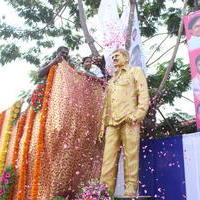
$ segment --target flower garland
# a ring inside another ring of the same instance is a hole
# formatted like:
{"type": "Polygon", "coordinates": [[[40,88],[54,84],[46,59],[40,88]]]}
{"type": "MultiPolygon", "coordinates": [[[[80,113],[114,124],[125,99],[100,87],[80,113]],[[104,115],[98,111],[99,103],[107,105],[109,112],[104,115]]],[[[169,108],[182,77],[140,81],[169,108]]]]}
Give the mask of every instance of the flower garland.
{"type": "Polygon", "coordinates": [[[32,107],[34,111],[39,111],[42,107],[43,100],[45,91],[45,84],[39,84],[35,90],[34,89],[33,93],[31,97],[31,101],[30,104],[32,107]]]}
{"type": "Polygon", "coordinates": [[[7,200],[11,192],[12,192],[15,180],[15,178],[14,167],[12,166],[8,166],[3,173],[0,180],[0,200],[7,200]]]}
{"type": "MultiPolygon", "coordinates": [[[[100,180],[94,179],[90,181],[89,181],[87,185],[80,185],[80,193],[75,196],[77,197],[73,200],[114,200],[114,196],[110,194],[110,193],[107,186],[99,181],[100,180]]],[[[64,197],[56,196],[58,197],[55,197],[51,200],[60,200],[69,199],[64,197]]]]}
{"type": "Polygon", "coordinates": [[[21,167],[19,173],[19,177],[17,193],[17,200],[23,200],[25,195],[25,186],[26,182],[27,168],[28,155],[29,149],[32,133],[34,123],[35,115],[36,117],[36,112],[32,109],[30,107],[29,115],[27,131],[26,135],[23,149],[22,154],[22,162],[21,167]]]}
{"type": "Polygon", "coordinates": [[[21,100],[16,102],[15,102],[13,106],[11,108],[11,121],[12,125],[16,124],[17,121],[20,115],[21,109],[22,103],[23,105],[23,100],[21,100]]]}
{"type": "Polygon", "coordinates": [[[26,112],[22,114],[17,125],[16,137],[14,145],[14,149],[12,161],[12,166],[14,166],[15,168],[16,164],[18,158],[19,148],[19,144],[23,133],[26,120],[27,116],[27,113],[26,112]]]}
{"type": "Polygon", "coordinates": [[[6,158],[7,153],[7,149],[10,137],[11,132],[14,125],[19,116],[21,108],[21,107],[23,103],[22,101],[17,101],[11,108],[8,119],[5,130],[5,133],[3,133],[3,139],[1,148],[0,153],[0,174],[2,173],[4,166],[6,158]]]}
{"type": "Polygon", "coordinates": [[[48,111],[48,101],[50,96],[53,83],[54,76],[55,72],[55,66],[52,66],[48,75],[47,81],[44,98],[41,113],[40,124],[38,137],[37,142],[37,147],[35,157],[33,172],[33,179],[31,191],[31,200],[37,200],[38,190],[39,177],[40,177],[41,162],[43,150],[44,141],[45,129],[46,122],[48,111]]]}
{"type": "Polygon", "coordinates": [[[5,117],[6,111],[3,111],[0,115],[0,134],[1,136],[2,128],[3,128],[3,124],[5,117]]]}

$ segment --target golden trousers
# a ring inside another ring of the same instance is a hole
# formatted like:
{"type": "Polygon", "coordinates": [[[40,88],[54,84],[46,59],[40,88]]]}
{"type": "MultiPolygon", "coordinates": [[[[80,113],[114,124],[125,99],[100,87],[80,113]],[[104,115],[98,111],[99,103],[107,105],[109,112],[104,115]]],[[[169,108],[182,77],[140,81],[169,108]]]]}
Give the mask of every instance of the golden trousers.
{"type": "Polygon", "coordinates": [[[101,175],[101,182],[106,184],[111,192],[114,193],[115,189],[117,175],[119,156],[120,150],[120,146],[122,145],[124,153],[125,158],[124,162],[125,188],[125,195],[130,196],[135,196],[136,194],[138,183],[139,156],[140,131],[140,127],[139,124],[133,125],[130,123],[123,123],[117,126],[107,126],[105,134],[105,145],[101,175]]]}

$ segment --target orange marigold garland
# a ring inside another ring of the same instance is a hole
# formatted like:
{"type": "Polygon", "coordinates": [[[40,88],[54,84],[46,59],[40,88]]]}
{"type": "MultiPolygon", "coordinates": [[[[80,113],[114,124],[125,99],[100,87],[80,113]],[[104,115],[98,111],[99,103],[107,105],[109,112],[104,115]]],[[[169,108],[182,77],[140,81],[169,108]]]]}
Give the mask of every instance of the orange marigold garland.
{"type": "Polygon", "coordinates": [[[18,157],[19,149],[19,144],[23,133],[26,120],[27,116],[27,113],[26,112],[22,114],[19,119],[17,126],[16,137],[14,145],[14,151],[12,161],[12,166],[14,166],[15,168],[18,157]]]}
{"type": "MultiPolygon", "coordinates": [[[[14,149],[12,161],[11,167],[12,166],[15,170],[18,157],[19,149],[19,144],[23,133],[26,120],[27,116],[27,113],[26,112],[22,114],[19,119],[17,126],[16,137],[14,145],[14,149]]],[[[12,200],[13,198],[13,191],[11,191],[11,193],[9,197],[9,200],[12,200]]],[[[15,184],[17,184],[16,181],[15,184]]]]}
{"type": "Polygon", "coordinates": [[[55,66],[52,66],[48,75],[46,86],[45,93],[43,101],[41,113],[40,122],[39,132],[37,142],[37,147],[35,157],[33,172],[33,179],[31,191],[31,200],[37,200],[38,192],[38,186],[41,166],[41,162],[43,150],[44,142],[45,128],[48,111],[48,101],[50,96],[53,83],[54,76],[55,72],[55,66]]]}
{"type": "Polygon", "coordinates": [[[0,135],[1,135],[3,124],[5,117],[6,111],[3,111],[0,115],[0,135]]]}
{"type": "Polygon", "coordinates": [[[34,125],[34,121],[36,114],[36,113],[31,107],[30,109],[28,123],[27,131],[25,140],[22,155],[22,161],[19,173],[19,177],[17,193],[17,200],[23,200],[25,195],[25,186],[26,182],[27,168],[28,155],[29,149],[32,133],[33,125],[34,125]]]}

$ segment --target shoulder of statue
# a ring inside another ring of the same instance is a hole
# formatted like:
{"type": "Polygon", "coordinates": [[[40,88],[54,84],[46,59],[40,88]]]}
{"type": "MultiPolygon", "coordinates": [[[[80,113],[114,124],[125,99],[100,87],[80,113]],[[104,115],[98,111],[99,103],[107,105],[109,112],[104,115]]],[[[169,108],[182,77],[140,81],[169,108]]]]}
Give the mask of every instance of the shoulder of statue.
{"type": "Polygon", "coordinates": [[[132,73],[137,73],[143,71],[141,68],[142,67],[136,66],[129,66],[129,71],[132,73]]]}

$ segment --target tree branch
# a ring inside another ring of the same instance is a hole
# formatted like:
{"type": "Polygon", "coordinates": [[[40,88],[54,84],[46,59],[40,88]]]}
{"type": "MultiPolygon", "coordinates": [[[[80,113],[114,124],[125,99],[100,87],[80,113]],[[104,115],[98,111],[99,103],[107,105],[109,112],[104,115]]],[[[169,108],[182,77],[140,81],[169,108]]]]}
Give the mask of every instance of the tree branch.
{"type": "Polygon", "coordinates": [[[126,36],[126,40],[125,45],[126,50],[129,51],[131,43],[131,37],[133,26],[134,17],[134,13],[136,5],[136,0],[130,0],[130,11],[128,25],[126,36]]]}
{"type": "Polygon", "coordinates": [[[43,30],[53,23],[54,23],[56,17],[59,16],[60,12],[61,14],[62,16],[62,14],[65,10],[67,6],[67,3],[71,0],[67,0],[63,5],[61,5],[57,12],[54,14],[53,18],[49,21],[47,25],[40,30],[43,30]]]}
{"type": "MultiPolygon", "coordinates": [[[[148,67],[156,62],[161,58],[167,53],[175,47],[175,45],[172,46],[162,54],[155,60],[146,66],[148,67]]],[[[186,40],[184,40],[179,43],[182,43],[186,40]]]]}
{"type": "Polygon", "coordinates": [[[182,97],[191,102],[192,103],[193,103],[195,102],[190,99],[182,95],[181,97],[182,97]]]}
{"type": "MultiPolygon", "coordinates": [[[[148,38],[142,42],[143,44],[148,41],[157,36],[168,34],[169,34],[169,32],[164,32],[165,33],[160,33],[156,34],[149,38],[148,38]]],[[[173,32],[170,32],[170,34],[171,33],[173,32]]]]}
{"type": "Polygon", "coordinates": [[[167,124],[173,133],[177,132],[176,131],[174,127],[173,127],[167,118],[165,118],[165,117],[162,112],[161,112],[159,108],[157,108],[158,111],[163,118],[165,122],[166,121],[167,124]]]}
{"type": "MultiPolygon", "coordinates": [[[[154,99],[158,99],[161,95],[161,94],[166,82],[169,78],[170,73],[172,69],[176,56],[180,42],[181,36],[183,29],[183,21],[181,18],[181,22],[179,28],[177,40],[171,59],[164,76],[162,81],[154,97],[154,99]]],[[[187,1],[189,0],[185,0],[184,3],[183,9],[182,12],[182,16],[184,15],[186,6],[187,6],[187,1]]]]}
{"type": "Polygon", "coordinates": [[[87,27],[86,21],[86,17],[84,11],[83,4],[82,0],[78,0],[79,15],[80,19],[81,26],[84,34],[86,43],[88,44],[91,51],[94,56],[98,56],[99,54],[94,44],[94,40],[92,36],[90,34],[87,27]]]}
{"type": "Polygon", "coordinates": [[[157,49],[158,51],[161,46],[166,40],[169,36],[170,35],[167,35],[156,48],[152,54],[149,58],[146,63],[147,66],[149,62],[154,55],[157,51],[157,49]]]}

